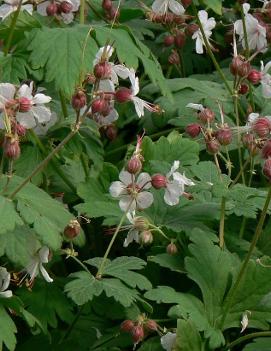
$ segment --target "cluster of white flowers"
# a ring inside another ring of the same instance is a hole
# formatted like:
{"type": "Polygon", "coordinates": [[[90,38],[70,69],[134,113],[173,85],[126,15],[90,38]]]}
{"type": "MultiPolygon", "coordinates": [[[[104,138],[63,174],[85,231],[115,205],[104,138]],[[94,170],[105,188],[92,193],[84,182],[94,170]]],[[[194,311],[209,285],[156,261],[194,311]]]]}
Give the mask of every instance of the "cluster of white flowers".
{"type": "MultiPolygon", "coordinates": [[[[216,21],[213,17],[209,18],[208,17],[208,13],[204,10],[202,10],[198,12],[198,16],[200,21],[206,38],[208,42],[212,34],[212,30],[214,29],[216,25],[216,21]]],[[[196,40],[196,52],[199,54],[203,54],[203,46],[205,46],[204,40],[201,32],[200,28],[193,34],[192,39],[196,40]]]]}
{"type": "Polygon", "coordinates": [[[12,107],[12,109],[15,114],[16,122],[24,127],[24,128],[29,129],[34,128],[42,124],[46,124],[50,121],[52,117],[52,113],[49,108],[44,105],[51,101],[51,97],[38,92],[36,94],[33,90],[33,81],[29,85],[25,84],[21,85],[18,89],[15,85],[8,83],[0,83],[0,128],[2,129],[6,128],[6,123],[5,119],[8,109],[12,107]]]}
{"type": "Polygon", "coordinates": [[[271,61],[269,61],[265,66],[261,60],[261,78],[260,82],[262,87],[262,93],[264,98],[271,98],[271,75],[268,73],[271,67],[271,61]]]}

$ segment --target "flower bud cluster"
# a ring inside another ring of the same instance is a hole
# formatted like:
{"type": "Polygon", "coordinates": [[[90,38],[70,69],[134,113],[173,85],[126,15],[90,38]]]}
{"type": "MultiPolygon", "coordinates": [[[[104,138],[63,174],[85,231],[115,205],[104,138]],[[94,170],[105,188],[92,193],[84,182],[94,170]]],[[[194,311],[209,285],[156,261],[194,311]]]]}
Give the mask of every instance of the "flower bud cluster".
{"type": "Polygon", "coordinates": [[[121,325],[120,327],[121,331],[128,333],[130,333],[133,341],[134,345],[136,345],[142,341],[145,337],[151,333],[159,331],[158,330],[158,324],[153,320],[149,319],[143,314],[138,317],[136,321],[130,320],[124,320],[121,325]]]}
{"type": "Polygon", "coordinates": [[[120,13],[119,8],[116,8],[111,0],[103,0],[102,3],[102,7],[105,13],[107,19],[111,21],[115,21],[119,19],[120,13]]]}

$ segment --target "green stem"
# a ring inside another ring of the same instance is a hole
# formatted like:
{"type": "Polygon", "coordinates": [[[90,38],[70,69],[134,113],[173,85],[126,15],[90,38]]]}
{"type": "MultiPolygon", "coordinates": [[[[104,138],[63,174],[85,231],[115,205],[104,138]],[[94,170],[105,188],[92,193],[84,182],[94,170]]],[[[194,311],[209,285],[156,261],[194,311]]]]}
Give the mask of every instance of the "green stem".
{"type": "Polygon", "coordinates": [[[78,311],[72,322],[68,328],[68,329],[61,339],[60,340],[59,344],[61,344],[64,340],[68,338],[72,331],[75,325],[82,313],[84,305],[80,306],[78,311]]]}
{"type": "Polygon", "coordinates": [[[250,161],[250,158],[248,158],[245,162],[243,166],[243,169],[242,170],[240,169],[237,175],[233,181],[232,182],[230,186],[231,187],[235,185],[238,181],[241,176],[243,170],[244,171],[248,165],[250,161]]]}
{"type": "Polygon", "coordinates": [[[67,256],[71,258],[79,264],[86,272],[90,274],[90,272],[86,266],[76,257],[73,255],[69,255],[71,256],[67,256]]]}
{"type": "Polygon", "coordinates": [[[238,95],[234,95],[233,97],[234,101],[234,107],[236,120],[237,132],[238,153],[239,165],[240,166],[242,181],[244,185],[245,183],[245,178],[243,168],[242,156],[241,149],[241,139],[239,127],[240,127],[239,115],[238,104],[238,95]]]}
{"type": "Polygon", "coordinates": [[[223,248],[224,246],[224,235],[225,217],[225,209],[226,201],[225,197],[222,197],[221,201],[220,216],[219,234],[219,244],[220,248],[223,248]]]}
{"type": "Polygon", "coordinates": [[[195,5],[192,4],[194,9],[195,15],[199,26],[204,43],[208,54],[210,57],[215,67],[221,78],[224,82],[227,89],[230,95],[234,94],[233,93],[231,88],[229,84],[226,79],[226,78],[217,61],[214,55],[210,46],[210,44],[205,34],[203,27],[199,18],[198,15],[195,5]]]}
{"type": "Polygon", "coordinates": [[[61,104],[62,112],[65,119],[68,117],[68,111],[66,101],[66,99],[62,91],[60,89],[59,94],[61,104]]]}
{"type": "Polygon", "coordinates": [[[266,216],[268,208],[270,203],[271,197],[271,187],[270,185],[267,195],[265,203],[258,223],[256,228],[255,233],[251,242],[249,250],[242,265],[236,280],[228,295],[226,299],[225,305],[224,312],[222,316],[220,325],[220,329],[222,329],[226,318],[229,311],[232,305],[234,297],[243,277],[244,277],[249,261],[255,248],[262,231],[263,226],[266,216]]]}
{"type": "Polygon", "coordinates": [[[125,219],[131,205],[131,203],[128,207],[128,208],[121,218],[121,219],[118,225],[110,242],[104,255],[96,276],[97,279],[99,279],[102,277],[104,268],[106,261],[107,258],[113,245],[116,238],[125,219]]]}
{"type": "Polygon", "coordinates": [[[79,22],[80,24],[84,24],[85,20],[85,0],[80,0],[80,13],[79,22]]]}
{"type": "Polygon", "coordinates": [[[257,332],[246,335],[239,338],[229,344],[225,346],[225,350],[227,350],[231,349],[237,345],[244,342],[244,341],[255,338],[260,337],[271,336],[271,331],[265,331],[261,332],[257,332]]]}
{"type": "Polygon", "coordinates": [[[15,11],[13,16],[12,19],[10,27],[9,35],[7,40],[7,44],[5,45],[4,52],[4,56],[7,56],[8,53],[10,48],[14,33],[17,20],[21,9],[22,3],[23,0],[20,0],[18,4],[17,10],[15,11]]]}
{"type": "Polygon", "coordinates": [[[41,162],[21,184],[8,196],[9,199],[13,199],[20,190],[37,174],[44,168],[53,157],[53,156],[57,154],[64,145],[68,143],[71,138],[78,132],[79,126],[78,124],[69,134],[68,134],[56,148],[41,162]]]}
{"type": "Polygon", "coordinates": [[[167,237],[167,235],[158,227],[154,225],[149,224],[151,225],[148,226],[153,229],[155,231],[156,231],[166,239],[169,241],[171,241],[171,239],[167,237]]]}

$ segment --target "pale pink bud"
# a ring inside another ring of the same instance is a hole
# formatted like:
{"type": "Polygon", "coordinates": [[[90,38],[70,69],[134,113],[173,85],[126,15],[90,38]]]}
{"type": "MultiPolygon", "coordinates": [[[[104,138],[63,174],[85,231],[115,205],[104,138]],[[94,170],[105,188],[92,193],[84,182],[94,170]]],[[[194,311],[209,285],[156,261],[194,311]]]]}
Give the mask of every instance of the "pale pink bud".
{"type": "Polygon", "coordinates": [[[178,252],[178,251],[177,247],[175,243],[172,242],[167,246],[166,251],[167,253],[172,256],[177,254],[178,252]]]}
{"type": "Polygon", "coordinates": [[[215,136],[221,145],[229,145],[231,143],[232,139],[232,132],[230,128],[226,127],[222,128],[217,131],[216,130],[215,136]]]}
{"type": "Polygon", "coordinates": [[[253,84],[258,84],[260,82],[262,74],[261,73],[261,72],[254,69],[252,69],[249,73],[247,77],[248,80],[253,84]]]}
{"type": "Polygon", "coordinates": [[[155,189],[159,189],[164,188],[167,186],[167,178],[164,176],[160,174],[156,174],[154,175],[153,175],[151,179],[152,185],[155,189]]]}
{"type": "Polygon", "coordinates": [[[134,343],[136,344],[143,340],[144,336],[144,330],[142,326],[140,325],[136,325],[138,326],[134,326],[131,332],[132,338],[134,343]]]}
{"type": "Polygon", "coordinates": [[[135,174],[141,171],[142,167],[142,164],[139,158],[139,157],[134,156],[128,161],[127,166],[126,168],[129,173],[134,174],[135,174]]]}
{"type": "Polygon", "coordinates": [[[72,239],[78,236],[80,232],[81,228],[80,224],[79,223],[75,218],[74,220],[70,220],[69,224],[65,227],[64,231],[64,235],[69,239],[72,239]]]}
{"type": "Polygon", "coordinates": [[[94,67],[94,74],[96,78],[101,79],[105,79],[110,78],[111,74],[112,71],[111,66],[108,62],[103,62],[96,64],[94,67]]]}
{"type": "Polygon", "coordinates": [[[257,118],[253,125],[253,131],[260,137],[266,137],[270,134],[271,128],[271,123],[269,119],[265,117],[259,117],[261,118],[257,118]]]}
{"type": "Polygon", "coordinates": [[[201,131],[201,126],[199,124],[195,123],[187,125],[186,129],[185,130],[188,135],[193,138],[197,137],[200,133],[201,131]]]}
{"type": "Polygon", "coordinates": [[[204,108],[203,110],[198,113],[198,118],[199,118],[201,122],[205,123],[209,122],[209,123],[213,121],[215,117],[215,113],[210,109],[208,108],[204,108]]]}
{"type": "Polygon", "coordinates": [[[78,90],[72,97],[72,106],[75,110],[79,110],[85,106],[87,102],[87,98],[85,92],[81,90],[78,90]]]}
{"type": "Polygon", "coordinates": [[[110,0],[103,0],[102,4],[102,8],[106,11],[112,10],[111,9],[113,5],[112,1],[110,0]]]}
{"type": "Polygon", "coordinates": [[[126,102],[131,100],[132,94],[132,93],[131,89],[125,87],[121,87],[116,91],[115,96],[115,98],[117,102],[122,103],[126,102]]]}
{"type": "Polygon", "coordinates": [[[145,328],[149,331],[156,331],[158,330],[158,326],[156,322],[153,320],[149,320],[151,319],[147,320],[145,324],[145,328]]]}
{"type": "Polygon", "coordinates": [[[58,11],[58,7],[56,3],[54,2],[50,3],[46,8],[46,12],[48,16],[55,16],[58,11]]]}
{"type": "Polygon", "coordinates": [[[207,152],[211,154],[215,154],[219,152],[220,146],[220,144],[217,139],[213,138],[209,140],[206,140],[206,148],[207,152]]]}
{"type": "Polygon", "coordinates": [[[131,320],[124,320],[121,324],[120,329],[124,332],[131,332],[134,327],[134,322],[131,320]]]}
{"type": "Polygon", "coordinates": [[[3,145],[4,155],[8,158],[13,160],[18,159],[21,153],[19,142],[17,138],[6,136],[8,137],[5,137],[3,145]]]}
{"type": "Polygon", "coordinates": [[[71,12],[73,8],[73,5],[70,3],[66,1],[62,1],[60,5],[60,11],[63,13],[67,14],[71,12]]]}
{"type": "Polygon", "coordinates": [[[100,113],[105,110],[106,105],[106,101],[103,99],[97,99],[93,101],[91,105],[91,109],[92,113],[100,113]]]}
{"type": "Polygon", "coordinates": [[[26,112],[30,111],[31,107],[32,107],[32,103],[31,100],[25,97],[22,97],[18,99],[19,105],[19,111],[22,112],[26,112]]]}
{"type": "Polygon", "coordinates": [[[143,231],[140,235],[140,243],[143,245],[148,245],[152,243],[153,241],[153,236],[150,230],[147,230],[143,231]]]}

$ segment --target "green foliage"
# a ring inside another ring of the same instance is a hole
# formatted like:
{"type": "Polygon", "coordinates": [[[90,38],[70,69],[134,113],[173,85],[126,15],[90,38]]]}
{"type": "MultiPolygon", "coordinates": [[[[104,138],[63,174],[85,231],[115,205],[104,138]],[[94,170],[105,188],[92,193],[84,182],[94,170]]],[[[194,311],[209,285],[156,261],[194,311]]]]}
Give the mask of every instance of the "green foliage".
{"type": "Polygon", "coordinates": [[[260,351],[258,350],[265,351],[269,351],[271,346],[271,338],[269,337],[259,337],[261,338],[253,339],[255,340],[251,343],[250,343],[243,348],[242,351],[260,351]]]}
{"type": "Polygon", "coordinates": [[[203,346],[200,335],[192,321],[178,320],[177,327],[177,332],[176,343],[174,347],[173,346],[173,350],[178,351],[201,351],[203,346]]]}
{"type": "Polygon", "coordinates": [[[16,344],[16,339],[15,334],[17,330],[16,326],[12,319],[6,310],[1,304],[0,306],[0,349],[3,349],[4,345],[6,346],[8,350],[12,351],[15,350],[16,344]]]}

